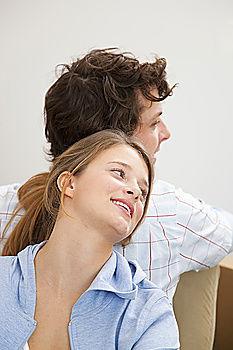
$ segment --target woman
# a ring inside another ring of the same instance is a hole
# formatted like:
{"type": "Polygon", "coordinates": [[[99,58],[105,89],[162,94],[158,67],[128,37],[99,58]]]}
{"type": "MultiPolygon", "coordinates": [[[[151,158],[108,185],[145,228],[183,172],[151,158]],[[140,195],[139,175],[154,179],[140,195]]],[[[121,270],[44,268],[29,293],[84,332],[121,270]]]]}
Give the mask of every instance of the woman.
{"type": "Polygon", "coordinates": [[[27,210],[7,241],[3,251],[4,256],[0,258],[0,349],[9,350],[29,349],[34,350],[54,349],[58,350],[79,349],[86,350],[175,349],[179,347],[176,322],[169,303],[164,293],[147,280],[144,273],[135,262],[128,262],[119,254],[112,251],[113,245],[119,242],[124,245],[128,243],[133,232],[145,215],[153,177],[153,173],[148,156],[140,146],[122,133],[107,131],[101,131],[78,142],[56,159],[50,172],[38,175],[29,180],[20,190],[20,206],[27,210]]]}

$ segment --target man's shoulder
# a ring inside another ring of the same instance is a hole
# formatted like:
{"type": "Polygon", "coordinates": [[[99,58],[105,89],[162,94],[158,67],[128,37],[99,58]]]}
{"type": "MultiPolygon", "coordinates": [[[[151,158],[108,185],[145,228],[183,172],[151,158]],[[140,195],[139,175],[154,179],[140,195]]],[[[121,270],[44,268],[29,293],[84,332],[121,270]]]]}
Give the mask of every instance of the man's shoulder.
{"type": "Polygon", "coordinates": [[[148,211],[146,216],[149,217],[153,218],[154,217],[167,218],[175,215],[176,211],[176,193],[175,186],[171,184],[161,180],[156,180],[153,185],[153,186],[149,203],[148,211]]]}
{"type": "Polygon", "coordinates": [[[19,187],[20,189],[21,184],[19,183],[13,183],[15,184],[1,185],[0,188],[0,198],[4,198],[9,195],[12,194],[17,194],[19,187]]]}
{"type": "Polygon", "coordinates": [[[19,189],[21,185],[18,183],[17,184],[13,184],[0,186],[0,215],[8,215],[6,214],[12,213],[13,210],[18,201],[18,195],[17,197],[18,189],[19,189]]]}
{"type": "Polygon", "coordinates": [[[154,182],[152,190],[152,194],[157,195],[170,194],[174,194],[175,192],[175,186],[172,184],[162,180],[159,179],[154,182]]]}
{"type": "MultiPolygon", "coordinates": [[[[0,237],[2,237],[3,232],[6,225],[9,220],[14,212],[15,208],[18,203],[18,196],[17,194],[19,189],[21,185],[19,183],[15,184],[12,184],[8,185],[0,186],[0,237]]],[[[18,214],[13,220],[11,228],[7,233],[5,236],[4,240],[5,242],[7,238],[9,234],[13,229],[17,223],[20,219],[21,216],[19,212],[18,214]]],[[[1,246],[4,243],[4,242],[1,242],[1,246]]]]}

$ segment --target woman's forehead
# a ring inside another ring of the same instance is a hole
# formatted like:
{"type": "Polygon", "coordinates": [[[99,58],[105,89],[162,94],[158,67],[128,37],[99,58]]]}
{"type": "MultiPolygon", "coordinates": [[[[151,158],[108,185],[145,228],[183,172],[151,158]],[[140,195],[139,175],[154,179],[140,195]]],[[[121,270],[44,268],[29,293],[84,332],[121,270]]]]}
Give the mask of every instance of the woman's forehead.
{"type": "Polygon", "coordinates": [[[137,150],[132,147],[128,145],[115,145],[103,151],[99,154],[97,156],[94,160],[99,161],[105,162],[112,161],[116,161],[116,160],[120,162],[125,163],[132,167],[134,164],[139,163],[137,164],[145,163],[142,157],[137,150]]]}

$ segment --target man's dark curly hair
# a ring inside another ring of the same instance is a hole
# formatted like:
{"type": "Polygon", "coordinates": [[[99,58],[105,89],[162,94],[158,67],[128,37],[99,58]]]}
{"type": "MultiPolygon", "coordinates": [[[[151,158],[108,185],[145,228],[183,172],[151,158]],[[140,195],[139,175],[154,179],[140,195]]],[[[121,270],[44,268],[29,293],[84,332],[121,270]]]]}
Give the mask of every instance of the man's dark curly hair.
{"type": "Polygon", "coordinates": [[[156,57],[154,62],[150,63],[140,63],[131,53],[116,53],[115,49],[96,49],[91,51],[82,58],[77,60],[70,65],[64,64],[62,67],[61,75],[55,83],[49,89],[45,97],[45,133],[47,140],[50,144],[50,156],[54,159],[75,142],[91,134],[104,129],[116,129],[124,131],[127,135],[132,135],[138,125],[140,118],[141,106],[138,94],[140,92],[147,99],[151,101],[162,101],[168,96],[172,94],[172,88],[170,88],[166,80],[166,59],[156,57]],[[150,93],[155,88],[158,90],[159,98],[157,98],[150,93]]]}

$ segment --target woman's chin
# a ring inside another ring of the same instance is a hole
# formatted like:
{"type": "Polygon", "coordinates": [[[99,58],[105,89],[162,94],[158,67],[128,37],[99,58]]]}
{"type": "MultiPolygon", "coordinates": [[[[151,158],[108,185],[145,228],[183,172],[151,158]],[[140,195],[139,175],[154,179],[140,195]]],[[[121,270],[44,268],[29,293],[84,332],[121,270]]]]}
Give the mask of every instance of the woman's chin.
{"type": "Polygon", "coordinates": [[[115,243],[117,243],[123,240],[129,236],[132,231],[128,226],[126,227],[125,228],[122,224],[122,226],[118,226],[115,231],[116,233],[116,239],[115,243]]]}

